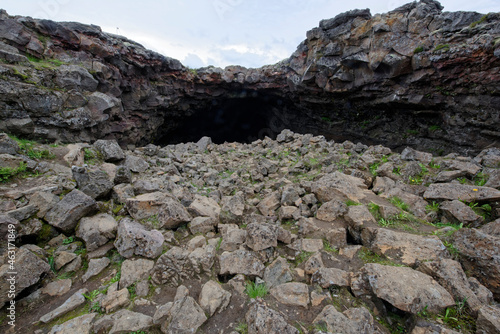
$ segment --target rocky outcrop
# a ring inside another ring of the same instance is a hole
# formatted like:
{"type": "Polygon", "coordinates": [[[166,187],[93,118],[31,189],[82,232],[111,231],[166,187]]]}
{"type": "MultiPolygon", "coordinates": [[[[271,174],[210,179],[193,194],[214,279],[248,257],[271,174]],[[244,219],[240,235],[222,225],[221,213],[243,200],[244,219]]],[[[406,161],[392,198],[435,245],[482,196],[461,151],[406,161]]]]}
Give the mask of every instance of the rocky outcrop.
{"type": "MultiPolygon", "coordinates": [[[[19,312],[17,332],[69,330],[80,323],[83,330],[98,333],[140,331],[230,333],[234,330],[251,333],[288,333],[309,332],[384,333],[397,327],[413,333],[450,328],[471,331],[475,327],[487,332],[497,327],[496,317],[499,288],[498,189],[484,185],[497,173],[490,163],[500,160],[500,151],[488,149],[473,158],[451,154],[442,158],[406,148],[401,155],[386,147],[330,141],[321,136],[301,135],[285,130],[274,141],[269,138],[248,143],[207,144],[204,150],[194,143],[121,149],[124,159],[108,162],[85,142],[76,146],[88,148],[82,162],[97,172],[119,169],[132,153],[145,164],[141,173],[132,172],[128,181],[111,176],[112,192],[94,199],[79,189],[86,186],[73,179],[73,174],[58,172],[68,162],[63,158],[74,146],[31,143],[33,150],[54,152],[55,159],[31,158],[20,153],[12,156],[30,166],[18,176],[11,176],[0,184],[0,231],[7,240],[14,229],[18,235],[15,268],[17,272],[15,292],[19,312]],[[465,171],[444,182],[433,181],[444,171],[455,168],[465,171]],[[29,171],[45,170],[41,176],[29,171]],[[452,320],[464,317],[466,321],[456,323],[452,320]],[[92,316],[80,318],[85,311],[92,316]],[[131,189],[122,192],[118,186],[131,189]]],[[[7,244],[0,254],[0,289],[5,310],[11,303],[11,266],[7,244]]]]}
{"type": "MultiPolygon", "coordinates": [[[[62,142],[94,141],[100,139],[116,139],[121,145],[196,141],[204,134],[219,142],[235,140],[249,142],[265,135],[275,137],[284,127],[305,133],[322,134],[331,139],[363,140],[368,143],[382,143],[393,148],[415,147],[431,149],[438,153],[449,151],[476,152],[487,146],[499,144],[498,122],[500,50],[498,45],[500,17],[498,13],[446,12],[436,0],[423,0],[408,4],[387,13],[372,16],[369,10],[354,10],[320,22],[319,26],[307,32],[307,36],[290,58],[274,65],[255,69],[232,66],[223,69],[211,67],[189,70],[176,60],[155,53],[124,37],[105,33],[98,27],[71,22],[58,22],[11,16],[4,11],[0,12],[0,107],[0,130],[22,136],[62,142]],[[214,119],[224,120],[224,126],[213,127],[214,119]]],[[[122,158],[117,150],[110,160],[122,158]]]]}

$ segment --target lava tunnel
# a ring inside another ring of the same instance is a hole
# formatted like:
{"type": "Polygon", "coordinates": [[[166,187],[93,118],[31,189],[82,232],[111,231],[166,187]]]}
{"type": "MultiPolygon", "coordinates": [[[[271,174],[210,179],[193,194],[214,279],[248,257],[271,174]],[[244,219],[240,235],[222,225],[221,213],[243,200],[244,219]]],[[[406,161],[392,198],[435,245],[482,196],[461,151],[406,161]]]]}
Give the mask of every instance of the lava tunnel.
{"type": "Polygon", "coordinates": [[[262,139],[266,136],[273,138],[285,128],[295,128],[293,120],[298,113],[293,112],[293,108],[285,103],[284,99],[276,95],[262,93],[255,91],[244,91],[233,94],[229,97],[214,98],[202,106],[191,109],[185,112],[185,116],[175,117],[166,116],[164,124],[159,128],[156,143],[163,145],[197,141],[204,136],[210,137],[214,143],[235,142],[249,143],[257,139],[262,139]]]}

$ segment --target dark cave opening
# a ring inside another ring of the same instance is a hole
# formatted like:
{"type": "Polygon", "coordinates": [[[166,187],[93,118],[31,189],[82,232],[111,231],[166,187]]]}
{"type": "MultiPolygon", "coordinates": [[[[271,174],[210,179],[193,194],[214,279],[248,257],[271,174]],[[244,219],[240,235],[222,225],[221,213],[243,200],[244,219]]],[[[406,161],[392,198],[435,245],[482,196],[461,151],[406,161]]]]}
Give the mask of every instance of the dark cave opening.
{"type": "Polygon", "coordinates": [[[190,116],[185,116],[181,118],[166,120],[164,126],[160,127],[156,144],[164,145],[191,142],[196,142],[204,136],[210,137],[214,143],[219,144],[226,142],[232,142],[249,143],[267,136],[273,139],[285,128],[294,128],[299,132],[293,121],[297,114],[284,99],[276,95],[262,93],[255,91],[242,91],[229,97],[213,99],[209,105],[189,112],[190,116]]]}

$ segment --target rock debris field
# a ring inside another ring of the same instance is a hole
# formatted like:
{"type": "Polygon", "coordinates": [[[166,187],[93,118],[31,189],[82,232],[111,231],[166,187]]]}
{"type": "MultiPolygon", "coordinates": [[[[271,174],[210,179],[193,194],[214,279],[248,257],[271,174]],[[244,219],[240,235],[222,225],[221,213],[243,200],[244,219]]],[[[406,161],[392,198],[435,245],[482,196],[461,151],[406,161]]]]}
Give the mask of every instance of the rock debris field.
{"type": "Polygon", "coordinates": [[[322,136],[300,135],[284,129],[275,141],[268,138],[247,144],[233,143],[213,144],[208,136],[195,143],[122,149],[114,140],[98,140],[91,144],[47,145],[0,135],[1,171],[0,231],[2,236],[0,295],[2,333],[288,333],[500,333],[500,204],[500,149],[490,148],[471,158],[452,154],[441,157],[409,148],[397,153],[386,147],[325,140],[322,136]],[[9,267],[6,241],[13,228],[16,236],[15,263],[17,274],[15,285],[16,327],[9,326],[9,267]]]}

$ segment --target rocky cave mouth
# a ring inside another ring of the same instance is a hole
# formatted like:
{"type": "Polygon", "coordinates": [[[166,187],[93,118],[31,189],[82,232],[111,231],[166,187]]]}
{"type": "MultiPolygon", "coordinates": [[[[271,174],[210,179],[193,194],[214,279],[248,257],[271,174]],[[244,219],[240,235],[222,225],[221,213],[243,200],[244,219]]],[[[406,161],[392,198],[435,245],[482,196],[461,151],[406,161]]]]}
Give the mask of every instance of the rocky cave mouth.
{"type": "Polygon", "coordinates": [[[250,143],[258,139],[263,139],[267,136],[273,139],[285,128],[289,128],[296,132],[303,133],[300,128],[298,117],[304,117],[290,102],[280,96],[253,90],[243,90],[238,92],[234,92],[229,96],[214,98],[203,106],[190,109],[181,117],[166,117],[165,122],[159,129],[155,144],[165,146],[163,145],[191,142],[196,142],[204,136],[210,137],[214,143],[219,144],[226,142],[250,143]]]}

